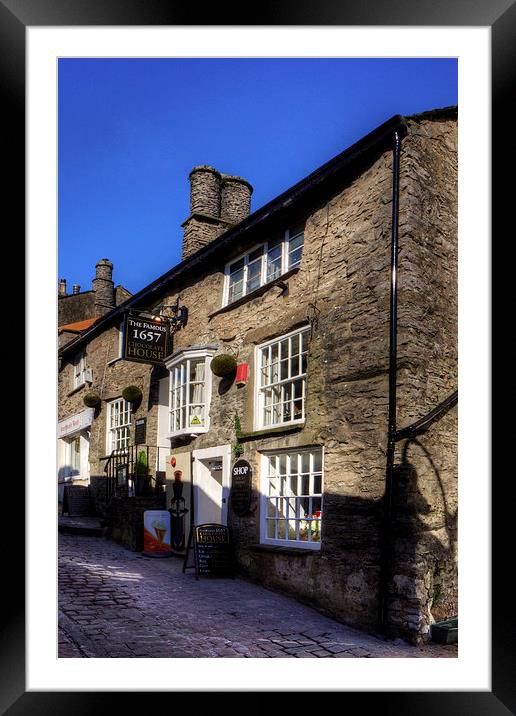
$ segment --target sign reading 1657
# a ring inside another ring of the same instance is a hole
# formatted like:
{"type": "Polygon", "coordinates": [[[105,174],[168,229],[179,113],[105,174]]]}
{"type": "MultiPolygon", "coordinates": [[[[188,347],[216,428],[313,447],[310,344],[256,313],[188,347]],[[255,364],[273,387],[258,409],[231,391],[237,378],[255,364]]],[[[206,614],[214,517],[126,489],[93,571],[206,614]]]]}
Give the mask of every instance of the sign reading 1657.
{"type": "Polygon", "coordinates": [[[155,320],[131,316],[127,316],[125,323],[124,359],[130,361],[150,363],[160,363],[164,360],[167,350],[167,345],[168,329],[167,325],[155,320]]]}

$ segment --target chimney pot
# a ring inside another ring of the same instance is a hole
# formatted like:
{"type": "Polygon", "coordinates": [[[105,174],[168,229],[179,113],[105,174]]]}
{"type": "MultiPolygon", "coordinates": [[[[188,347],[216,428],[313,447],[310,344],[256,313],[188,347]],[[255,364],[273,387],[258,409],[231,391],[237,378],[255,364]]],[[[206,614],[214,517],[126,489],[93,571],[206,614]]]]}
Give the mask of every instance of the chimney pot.
{"type": "Polygon", "coordinates": [[[77,294],[80,293],[80,285],[76,284],[73,284],[73,294],[77,294]]]}

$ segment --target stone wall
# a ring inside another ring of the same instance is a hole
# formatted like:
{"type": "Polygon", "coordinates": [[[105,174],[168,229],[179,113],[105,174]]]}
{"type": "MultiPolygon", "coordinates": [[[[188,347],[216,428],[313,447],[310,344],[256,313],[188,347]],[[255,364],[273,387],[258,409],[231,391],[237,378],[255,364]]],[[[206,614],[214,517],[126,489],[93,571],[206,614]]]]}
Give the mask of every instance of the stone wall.
{"type": "MultiPolygon", "coordinates": [[[[235,414],[241,418],[243,457],[253,465],[253,499],[249,516],[237,517],[230,509],[229,519],[241,572],[272,587],[285,590],[350,624],[372,630],[376,627],[381,538],[381,503],[385,482],[388,388],[389,264],[391,223],[392,157],[388,150],[363,170],[362,174],[325,201],[285,220],[283,226],[266,227],[247,241],[266,241],[273,232],[305,220],[305,244],[301,266],[288,277],[288,295],[273,284],[254,297],[221,310],[225,264],[245,248],[240,244],[218,264],[213,261],[202,273],[180,275],[163,298],[172,305],[178,298],[189,310],[189,323],[174,335],[173,348],[210,344],[250,365],[250,381],[244,388],[214,377],[211,400],[209,433],[170,441],[174,453],[235,443],[235,414]],[[264,450],[315,445],[324,447],[324,502],[320,553],[259,547],[260,454],[264,450]],[[256,345],[303,325],[310,325],[307,383],[306,422],[303,426],[256,433],[253,418],[256,345]]],[[[419,119],[409,121],[409,133],[402,143],[400,201],[398,419],[399,428],[420,418],[457,388],[456,121],[419,119]]],[[[399,528],[395,535],[393,578],[390,585],[389,618],[392,632],[416,640],[426,636],[431,619],[451,615],[456,609],[456,511],[457,505],[456,408],[414,442],[399,445],[395,460],[412,465],[411,478],[397,485],[399,528]]],[[[145,396],[137,414],[146,415],[149,445],[157,436],[157,381],[163,374],[148,366],[120,361],[108,364],[118,345],[116,328],[94,339],[86,351],[94,369],[94,389],[104,400],[92,427],[92,475],[100,473],[95,460],[105,442],[105,401],[118,396],[128,382],[139,384],[145,396]]],[[[60,416],[78,412],[82,394],[65,395],[60,416]]],[[[66,366],[61,380],[72,381],[66,366]]]]}
{"type": "Polygon", "coordinates": [[[58,325],[65,325],[90,318],[95,317],[95,293],[92,291],[86,291],[81,293],[58,297],[58,325]]]}
{"type": "MultiPolygon", "coordinates": [[[[457,337],[458,333],[457,178],[457,122],[452,120],[433,121],[423,118],[409,120],[409,135],[404,142],[401,166],[399,333],[399,356],[401,365],[398,393],[398,424],[401,428],[419,419],[454,392],[458,385],[457,337]]],[[[413,466],[415,478],[407,489],[410,512],[410,529],[405,521],[395,544],[394,576],[391,585],[390,611],[393,627],[399,633],[414,632],[427,633],[432,620],[457,615],[457,418],[456,406],[423,435],[398,445],[395,461],[413,466]]]]}
{"type": "Polygon", "coordinates": [[[106,525],[109,530],[109,536],[116,542],[133,551],[143,551],[143,517],[146,510],[165,510],[165,495],[160,496],[148,497],[113,498],[108,508],[106,516],[106,525]]]}
{"type": "MultiPolygon", "coordinates": [[[[307,420],[303,430],[245,437],[243,458],[254,464],[255,499],[249,517],[229,516],[241,567],[250,577],[301,596],[352,625],[376,629],[381,537],[381,503],[385,482],[388,387],[389,262],[391,226],[392,152],[386,152],[355,181],[306,216],[304,255],[300,270],[289,278],[287,298],[274,286],[254,299],[220,312],[223,281],[223,265],[177,289],[193,320],[175,336],[175,347],[213,343],[251,365],[251,383],[242,388],[216,381],[212,394],[210,431],[185,446],[175,443],[174,452],[235,443],[234,416],[239,415],[244,433],[252,433],[254,357],[256,345],[308,322],[311,328],[308,370],[307,420]],[[324,446],[325,486],[321,554],[299,552],[256,549],[259,538],[259,459],[260,450],[317,444],[324,446]]],[[[456,388],[456,316],[456,121],[412,121],[402,147],[400,215],[398,426],[403,426],[421,417],[456,388]]],[[[445,549],[449,532],[453,536],[457,494],[456,417],[453,413],[434,426],[421,441],[424,450],[411,443],[406,456],[416,467],[418,491],[427,496],[429,508],[418,502],[413,530],[395,544],[395,573],[391,588],[390,614],[391,630],[414,640],[425,637],[432,617],[448,616],[456,610],[456,575],[455,548],[445,549]]]]}

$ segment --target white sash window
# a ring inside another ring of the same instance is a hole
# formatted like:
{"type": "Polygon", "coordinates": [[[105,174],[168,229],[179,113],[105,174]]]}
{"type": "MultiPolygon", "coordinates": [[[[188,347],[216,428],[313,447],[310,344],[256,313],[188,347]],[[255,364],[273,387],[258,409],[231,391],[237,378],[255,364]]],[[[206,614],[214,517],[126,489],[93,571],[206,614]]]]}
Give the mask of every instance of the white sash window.
{"type": "Polygon", "coordinates": [[[257,347],[257,364],[258,368],[255,424],[257,429],[276,426],[288,423],[297,423],[305,421],[305,407],[308,337],[309,326],[257,347]]]}
{"type": "Polygon", "coordinates": [[[264,285],[275,280],[288,271],[300,265],[302,255],[304,239],[304,225],[299,225],[264,243],[254,247],[253,249],[226,266],[223,306],[228,305],[249,294],[264,285]]]}
{"type": "Polygon", "coordinates": [[[130,442],[131,404],[122,398],[120,398],[108,403],[108,454],[114,451],[120,453],[126,451],[130,442]]]}
{"type": "Polygon", "coordinates": [[[261,472],[261,543],[315,549],[320,549],[323,500],[323,455],[321,447],[290,451],[275,452],[262,455],[261,472]]]}

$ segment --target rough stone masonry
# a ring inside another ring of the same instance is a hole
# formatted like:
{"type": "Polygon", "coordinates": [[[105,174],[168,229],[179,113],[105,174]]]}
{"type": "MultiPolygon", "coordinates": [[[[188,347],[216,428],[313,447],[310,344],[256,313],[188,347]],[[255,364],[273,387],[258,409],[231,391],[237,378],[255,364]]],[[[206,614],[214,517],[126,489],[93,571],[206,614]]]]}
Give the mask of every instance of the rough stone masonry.
{"type": "MultiPolygon", "coordinates": [[[[385,482],[388,392],[389,262],[391,218],[392,155],[385,147],[361,166],[345,183],[317,199],[254,224],[225,250],[202,261],[203,247],[225,234],[219,189],[225,177],[209,167],[197,168],[192,185],[192,216],[185,223],[185,257],[196,251],[197,262],[151,295],[154,301],[187,306],[190,320],[174,337],[173,350],[210,344],[250,365],[250,382],[242,388],[213,379],[209,432],[189,438],[170,439],[173,453],[235,443],[235,415],[241,420],[243,455],[253,466],[253,496],[250,514],[239,517],[229,509],[228,518],[241,572],[249,578],[297,597],[349,624],[373,631],[376,627],[381,538],[381,503],[385,482]],[[260,543],[260,456],[264,450],[319,446],[324,448],[324,500],[320,551],[268,548],[260,543]],[[292,428],[258,432],[253,425],[256,346],[305,324],[310,326],[305,424],[292,428]],[[225,265],[255,244],[269,240],[300,222],[305,227],[302,263],[287,276],[288,293],[271,284],[247,299],[221,309],[225,265]],[[197,197],[199,176],[206,179],[211,199],[197,197]]],[[[402,143],[400,187],[398,331],[398,428],[408,425],[427,413],[457,388],[457,111],[452,108],[406,118],[407,134],[402,143]]],[[[427,637],[431,621],[457,613],[457,408],[453,409],[419,438],[397,444],[396,462],[410,466],[410,479],[397,485],[395,512],[398,516],[388,603],[389,631],[417,642],[427,637]]],[[[138,384],[144,395],[138,414],[147,416],[148,441],[158,439],[159,381],[169,379],[163,369],[116,360],[118,331],[115,325],[87,340],[86,351],[94,376],[93,386],[103,401],[92,426],[90,453],[91,475],[102,478],[99,460],[105,445],[105,401],[117,397],[128,382],[138,384]]],[[[60,392],[61,415],[68,415],[80,406],[82,396],[65,391],[71,366],[64,362],[60,392]]],[[[244,181],[238,178],[238,187],[248,201],[244,181]]]]}

